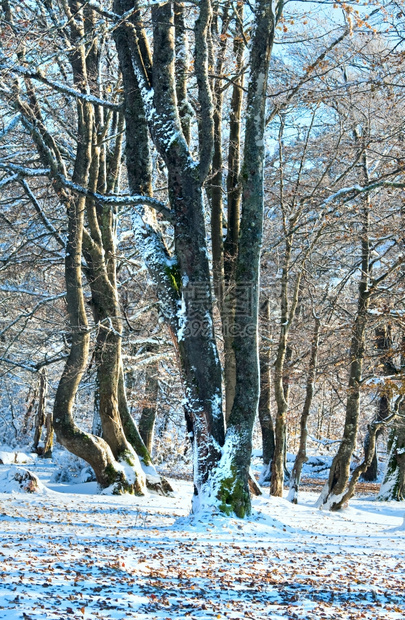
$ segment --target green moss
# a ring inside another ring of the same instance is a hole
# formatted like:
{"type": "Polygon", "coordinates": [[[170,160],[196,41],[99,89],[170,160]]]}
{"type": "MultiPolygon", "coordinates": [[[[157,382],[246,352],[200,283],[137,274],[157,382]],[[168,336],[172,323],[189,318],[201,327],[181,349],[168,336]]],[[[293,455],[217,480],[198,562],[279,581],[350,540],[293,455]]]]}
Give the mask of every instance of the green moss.
{"type": "Polygon", "coordinates": [[[166,274],[169,278],[172,286],[177,293],[180,293],[181,285],[181,278],[179,268],[177,264],[170,266],[166,266],[165,269],[166,274]]]}
{"type": "Polygon", "coordinates": [[[109,484],[109,485],[114,484],[117,478],[118,473],[116,469],[114,468],[112,464],[108,464],[105,469],[105,474],[108,480],[109,484]]]}
{"type": "Polygon", "coordinates": [[[125,450],[119,457],[121,461],[122,460],[132,467],[135,465],[133,455],[129,450],[125,450]]]}
{"type": "Polygon", "coordinates": [[[217,495],[218,500],[220,501],[219,510],[228,516],[235,514],[237,517],[242,518],[249,515],[251,511],[250,495],[242,479],[237,473],[236,467],[232,464],[231,469],[231,476],[222,480],[220,484],[220,489],[217,495]]]}
{"type": "Polygon", "coordinates": [[[113,495],[120,495],[126,493],[133,494],[133,488],[131,484],[129,484],[124,475],[123,472],[116,470],[112,464],[108,464],[105,469],[105,473],[107,480],[107,486],[113,485],[114,489],[113,490],[113,495]]]}

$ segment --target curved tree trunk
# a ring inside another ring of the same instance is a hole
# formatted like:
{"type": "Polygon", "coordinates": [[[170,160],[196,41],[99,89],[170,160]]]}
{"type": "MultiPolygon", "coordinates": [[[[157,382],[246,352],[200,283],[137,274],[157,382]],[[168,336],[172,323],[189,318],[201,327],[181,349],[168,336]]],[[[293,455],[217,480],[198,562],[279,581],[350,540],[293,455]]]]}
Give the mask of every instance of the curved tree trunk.
{"type": "MultiPolygon", "coordinates": [[[[100,413],[104,435],[108,442],[93,435],[83,433],[75,424],[72,411],[74,398],[87,362],[89,343],[89,335],[84,301],[81,268],[84,228],[84,212],[86,208],[90,228],[94,238],[97,230],[96,242],[92,243],[93,257],[101,252],[100,243],[102,235],[98,227],[96,207],[93,200],[83,197],[67,203],[68,226],[68,240],[66,249],[65,268],[68,313],[72,332],[71,350],[55,396],[54,413],[55,430],[60,442],[71,451],[86,460],[94,469],[98,483],[104,487],[114,484],[114,489],[143,493],[145,488],[145,480],[136,455],[129,446],[122,431],[117,406],[117,395],[120,336],[120,328],[118,315],[114,308],[109,314],[112,323],[100,326],[97,346],[98,355],[103,348],[102,372],[98,371],[100,402],[100,413]],[[125,464],[120,466],[116,460],[122,460],[125,464]]],[[[98,137],[95,128],[101,120],[100,111],[90,103],[77,101],[78,121],[78,143],[73,182],[95,191],[99,183],[100,149],[97,143],[98,137]]],[[[85,15],[79,2],[71,0],[65,8],[69,20],[71,39],[74,51],[70,54],[75,87],[84,92],[94,85],[97,72],[97,44],[92,45],[89,51],[85,49],[85,29],[91,26],[91,12],[85,15]]],[[[103,294],[111,292],[105,279],[100,286],[103,294]]],[[[111,293],[104,301],[111,306],[111,293]]],[[[90,244],[89,233],[84,239],[90,244]]],[[[92,264],[94,271],[101,266],[92,264]]],[[[108,260],[108,252],[111,248],[111,244],[106,250],[108,260]]],[[[97,275],[104,275],[98,271],[97,275]]]]}
{"type": "Polygon", "coordinates": [[[122,467],[118,465],[108,444],[100,438],[80,430],[75,423],[73,415],[74,399],[81,379],[86,367],[89,349],[89,335],[82,288],[81,257],[81,242],[83,226],[84,200],[78,199],[70,204],[68,211],[69,224],[65,263],[65,276],[66,280],[68,313],[72,332],[71,337],[71,349],[55,395],[54,408],[54,425],[58,441],[70,451],[88,462],[94,470],[97,481],[102,488],[113,486],[114,492],[131,491],[142,493],[144,489],[142,473],[131,480],[128,479],[122,467]]]}
{"type": "MultiPolygon", "coordinates": [[[[369,426],[368,431],[369,440],[367,450],[363,462],[357,466],[353,472],[352,476],[346,490],[333,506],[333,510],[337,510],[348,505],[349,500],[354,496],[356,485],[360,477],[367,469],[369,467],[376,449],[377,430],[397,416],[398,408],[401,403],[403,397],[401,395],[397,400],[392,414],[388,415],[386,419],[372,422],[369,426]]],[[[405,488],[404,485],[402,485],[402,492],[405,488]]]]}

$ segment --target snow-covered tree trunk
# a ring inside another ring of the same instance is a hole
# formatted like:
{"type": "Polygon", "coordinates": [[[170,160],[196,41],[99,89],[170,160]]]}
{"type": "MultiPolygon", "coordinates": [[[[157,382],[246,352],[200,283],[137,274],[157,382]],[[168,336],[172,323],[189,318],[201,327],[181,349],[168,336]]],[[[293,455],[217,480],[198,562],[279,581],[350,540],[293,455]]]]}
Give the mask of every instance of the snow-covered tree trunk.
{"type": "MultiPolygon", "coordinates": [[[[249,472],[252,444],[252,429],[257,412],[259,397],[258,320],[259,275],[263,217],[263,178],[266,95],[269,65],[277,17],[273,10],[273,3],[266,0],[258,0],[255,6],[255,22],[250,53],[250,71],[247,104],[243,166],[241,172],[242,198],[242,208],[235,276],[235,293],[242,295],[246,303],[235,314],[235,335],[233,345],[235,353],[236,371],[235,395],[227,429],[223,456],[218,469],[219,474],[213,487],[223,511],[243,517],[251,512],[251,502],[249,490],[249,472]]],[[[276,10],[281,12],[282,6],[280,2],[276,10]]]]}
{"type": "MultiPolygon", "coordinates": [[[[247,311],[235,321],[239,334],[234,340],[237,378],[236,394],[224,448],[224,423],[222,407],[221,373],[213,325],[213,305],[204,216],[202,187],[211,166],[214,143],[213,103],[209,78],[208,51],[208,36],[211,20],[211,5],[209,0],[202,0],[195,26],[195,70],[200,108],[199,125],[199,164],[192,159],[183,131],[176,97],[174,19],[173,7],[169,2],[152,7],[153,43],[153,59],[149,53],[139,15],[134,19],[133,29],[123,25],[117,29],[116,40],[125,84],[132,85],[141,96],[153,142],[166,165],[171,219],[174,229],[175,258],[171,259],[163,243],[156,224],[138,214],[134,218],[138,239],[142,239],[144,259],[154,280],[163,311],[176,344],[186,396],[186,408],[193,436],[195,493],[193,507],[195,511],[215,506],[224,512],[243,516],[250,512],[249,470],[253,421],[257,412],[259,389],[257,338],[257,308],[263,209],[263,164],[266,91],[269,62],[276,18],[269,0],[258,1],[256,8],[256,26],[251,53],[251,68],[242,181],[243,204],[239,250],[235,273],[235,285],[250,296],[247,311]]],[[[115,11],[121,13],[128,7],[126,2],[116,0],[115,11]]],[[[131,179],[131,162],[134,158],[134,150],[128,161],[128,174],[131,179]]],[[[131,102],[127,93],[127,105],[131,102]]]]}
{"type": "MultiPolygon", "coordinates": [[[[202,486],[207,481],[210,471],[219,458],[224,434],[221,391],[221,374],[213,330],[211,290],[202,194],[202,184],[210,163],[210,127],[203,132],[205,144],[199,166],[194,163],[183,135],[176,100],[174,74],[174,58],[173,7],[168,3],[152,9],[154,43],[151,75],[145,73],[145,52],[133,43],[132,33],[122,29],[115,35],[121,62],[131,56],[134,62],[122,64],[125,84],[133,86],[141,96],[154,142],[167,167],[169,182],[169,197],[174,220],[175,259],[170,257],[155,222],[139,215],[134,217],[137,238],[143,247],[143,257],[155,284],[162,311],[176,344],[193,432],[196,499],[202,486]]],[[[127,162],[129,179],[136,190],[137,176],[131,168],[131,163],[135,158],[127,139],[127,162]]],[[[132,133],[134,128],[128,111],[126,131],[132,133]]],[[[133,150],[140,147],[132,138],[130,143],[133,150]]],[[[124,10],[123,3],[116,3],[116,10],[124,10]]],[[[202,33],[196,44],[204,46],[202,33]]],[[[132,105],[128,94],[126,107],[132,105]]],[[[203,33],[206,25],[199,23],[203,33]]],[[[142,144],[147,144],[147,135],[142,144]]]]}
{"type": "MultiPolygon", "coordinates": [[[[405,418],[399,418],[392,429],[390,433],[388,445],[389,452],[384,479],[378,494],[378,499],[384,501],[393,501],[391,500],[401,501],[405,499],[405,418]]],[[[405,415],[405,409],[402,405],[400,409],[400,415],[405,415]]]]}

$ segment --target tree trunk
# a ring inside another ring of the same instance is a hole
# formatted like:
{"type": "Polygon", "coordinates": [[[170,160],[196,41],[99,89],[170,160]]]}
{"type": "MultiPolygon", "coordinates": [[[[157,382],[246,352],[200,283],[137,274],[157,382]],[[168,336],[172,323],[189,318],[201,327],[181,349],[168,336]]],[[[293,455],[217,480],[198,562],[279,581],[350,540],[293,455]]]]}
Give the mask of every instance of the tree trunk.
{"type": "MultiPolygon", "coordinates": [[[[403,417],[398,419],[391,430],[388,445],[389,454],[383,482],[378,495],[378,499],[382,501],[403,501],[405,498],[405,420],[403,417]]],[[[405,416],[405,407],[401,405],[400,410],[401,415],[405,416]]]]}
{"type": "MultiPolygon", "coordinates": [[[[87,461],[93,467],[97,480],[102,487],[113,486],[115,492],[128,491],[142,494],[145,489],[145,479],[136,455],[130,447],[123,434],[117,407],[117,394],[120,335],[118,313],[113,310],[109,314],[112,323],[100,325],[97,346],[99,356],[101,348],[104,354],[102,358],[103,374],[98,374],[100,393],[100,413],[103,426],[103,433],[109,442],[79,430],[73,419],[73,401],[87,362],[89,346],[89,334],[83,292],[81,265],[84,229],[84,212],[86,208],[90,226],[100,235],[94,202],[84,197],[69,201],[67,205],[68,225],[68,236],[65,261],[65,272],[68,314],[71,328],[72,346],[55,396],[54,411],[54,422],[58,440],[69,450],[87,461]],[[121,466],[116,459],[122,460],[125,464],[121,466]]],[[[94,190],[98,185],[100,151],[96,144],[95,125],[99,111],[94,109],[91,103],[77,101],[78,121],[78,144],[74,171],[72,181],[84,187],[88,186],[94,190]]],[[[94,47],[87,55],[84,46],[86,21],[80,3],[71,0],[66,8],[69,21],[72,45],[71,60],[75,87],[85,93],[94,77],[91,72],[94,67],[93,59],[94,47]]],[[[108,286],[100,286],[108,304],[112,297],[108,286]]],[[[92,249],[100,251],[99,244],[94,243],[92,249]]],[[[88,233],[85,240],[90,241],[88,233]]]]}
{"type": "Polygon", "coordinates": [[[270,302],[267,298],[262,304],[261,309],[261,344],[259,356],[260,372],[259,420],[261,429],[262,439],[262,452],[263,466],[259,481],[262,485],[270,482],[270,465],[274,454],[275,440],[273,423],[271,413],[271,379],[270,356],[270,302]]]}
{"type": "MultiPolygon", "coordinates": [[[[258,268],[262,230],[263,192],[264,119],[268,66],[273,39],[275,22],[271,2],[264,0],[258,2],[256,17],[257,26],[252,49],[251,79],[248,100],[249,111],[245,136],[245,170],[242,176],[244,203],[236,281],[241,290],[252,292],[253,297],[246,316],[237,318],[240,335],[235,343],[239,387],[229,422],[227,444],[224,450],[224,422],[222,408],[221,374],[213,325],[213,308],[202,195],[202,187],[211,165],[214,142],[213,109],[209,78],[208,47],[211,7],[209,0],[201,0],[195,31],[195,69],[200,110],[199,123],[200,156],[198,165],[193,160],[183,134],[176,99],[175,74],[174,17],[171,3],[154,5],[152,9],[153,41],[153,56],[152,71],[148,71],[148,59],[138,43],[140,36],[140,19],[133,31],[125,27],[116,35],[117,48],[131,57],[134,74],[126,83],[136,83],[142,95],[150,131],[155,145],[167,168],[170,205],[174,231],[175,262],[168,254],[156,225],[146,221],[139,212],[134,217],[137,239],[142,240],[143,257],[156,286],[166,320],[177,344],[187,402],[186,407],[193,433],[195,494],[193,504],[193,511],[217,506],[222,512],[243,515],[250,512],[249,471],[251,452],[251,435],[258,402],[257,307],[258,283],[258,268]],[[138,42],[134,37],[134,30],[138,32],[138,42]]],[[[127,5],[116,0],[114,9],[121,14],[127,5]]],[[[132,67],[128,63],[120,67],[129,73],[132,67]]]]}
{"type": "MultiPolygon", "coordinates": [[[[176,261],[171,260],[155,226],[147,224],[139,217],[135,218],[136,234],[142,244],[145,261],[154,280],[165,317],[178,347],[181,369],[194,435],[193,441],[195,453],[195,487],[198,492],[206,481],[213,466],[218,460],[224,439],[224,431],[221,401],[221,374],[213,330],[212,303],[201,185],[207,170],[209,147],[205,147],[199,166],[193,165],[187,145],[183,137],[176,105],[174,74],[173,10],[171,4],[165,4],[152,9],[154,36],[153,66],[152,75],[154,87],[154,108],[157,113],[152,116],[147,114],[154,142],[167,167],[169,182],[169,197],[175,221],[175,241],[176,261]],[[181,309],[178,314],[178,303],[181,299],[181,309]]],[[[143,69],[144,63],[141,54],[128,46],[139,66],[136,77],[142,81],[137,88],[146,93],[150,88],[143,69]]],[[[126,40],[116,37],[117,47],[123,49],[124,56],[126,40]]],[[[196,46],[205,46],[201,33],[197,38],[196,46]]],[[[127,132],[134,131],[127,122],[127,132]]],[[[200,21],[200,27],[204,33],[204,24],[200,21]]],[[[209,129],[202,136],[211,135],[209,129]]],[[[129,65],[122,70],[131,71],[129,65]]],[[[197,495],[194,508],[198,507],[197,495]]]]}
{"type": "Polygon", "coordinates": [[[298,452],[294,464],[290,480],[290,488],[288,497],[289,501],[296,504],[298,499],[298,494],[303,464],[307,461],[307,435],[308,437],[307,423],[313,398],[315,379],[317,355],[319,341],[320,319],[315,316],[315,324],[313,337],[310,356],[305,400],[300,422],[300,440],[298,452]]]}
{"type": "MultiPolygon", "coordinates": [[[[367,469],[370,465],[376,448],[377,430],[397,416],[398,408],[403,398],[401,395],[398,399],[394,409],[394,412],[385,419],[377,422],[376,420],[369,425],[368,432],[369,439],[368,446],[363,462],[357,466],[354,470],[346,491],[342,495],[333,506],[332,510],[337,510],[343,507],[346,507],[349,501],[353,496],[355,492],[356,485],[360,477],[367,469]]],[[[402,484],[402,490],[405,488],[402,484]]]]}
{"type": "Polygon", "coordinates": [[[43,454],[44,458],[52,458],[52,452],[54,436],[53,417],[53,412],[49,411],[46,416],[45,426],[46,434],[44,444],[43,454]]]}
{"type": "Polygon", "coordinates": [[[282,497],[284,484],[286,451],[286,417],[288,409],[289,379],[286,370],[292,351],[288,344],[289,331],[296,312],[298,302],[301,274],[297,276],[292,299],[289,308],[288,301],[289,276],[292,247],[292,237],[288,236],[285,243],[286,249],[281,284],[281,299],[280,334],[275,365],[274,382],[275,398],[277,407],[275,429],[275,448],[271,468],[271,474],[270,495],[282,497]]]}
{"type": "MultiPolygon", "coordinates": [[[[363,199],[361,249],[361,276],[358,292],[357,312],[352,333],[350,353],[350,368],[344,432],[338,451],[332,462],[328,480],[323,489],[317,504],[321,508],[328,508],[332,510],[338,506],[349,480],[351,459],[356,445],[360,407],[360,388],[364,356],[365,340],[370,294],[369,282],[370,276],[370,253],[369,230],[370,198],[363,199]]],[[[362,159],[363,182],[368,183],[368,169],[366,152],[364,152],[362,159]]],[[[357,141],[358,139],[357,132],[353,131],[357,141]]]]}
{"type": "Polygon", "coordinates": [[[97,481],[102,488],[113,486],[113,491],[117,493],[124,491],[134,491],[138,493],[143,493],[142,473],[133,480],[128,480],[122,467],[118,465],[108,444],[103,440],[93,435],[83,432],[76,426],[73,416],[73,408],[75,395],[87,363],[89,344],[89,335],[82,288],[81,261],[81,242],[83,226],[84,208],[84,198],[72,202],[68,210],[69,227],[65,263],[65,274],[67,290],[67,305],[71,328],[71,349],[55,395],[54,408],[54,425],[58,441],[70,451],[88,462],[94,470],[97,481]]]}
{"type": "MultiPolygon", "coordinates": [[[[390,375],[396,372],[391,360],[392,354],[390,354],[392,342],[390,326],[376,329],[376,342],[377,348],[382,354],[382,360],[385,375],[390,375]]],[[[369,466],[362,474],[362,479],[366,481],[376,481],[378,473],[377,440],[382,431],[381,424],[376,431],[375,449],[369,466]]],[[[390,401],[388,395],[381,393],[379,400],[378,409],[376,421],[384,420],[388,417],[390,409],[390,401]]],[[[369,451],[369,434],[367,432],[364,443],[364,448],[365,456],[369,451]]]]}
{"type": "Polygon", "coordinates": [[[222,293],[223,301],[221,318],[224,343],[224,376],[225,398],[225,418],[228,423],[233,404],[236,386],[236,363],[233,345],[235,310],[235,271],[240,223],[241,186],[239,181],[241,150],[241,118],[243,98],[243,63],[244,43],[241,28],[243,21],[243,3],[239,3],[235,8],[236,15],[235,22],[235,33],[233,49],[238,77],[234,81],[230,106],[229,135],[227,187],[227,232],[223,247],[223,269],[224,285],[222,293]]]}
{"type": "MultiPolygon", "coordinates": [[[[140,435],[150,455],[152,452],[154,431],[156,416],[157,404],[159,389],[159,382],[158,378],[159,364],[157,361],[153,361],[146,368],[145,386],[143,404],[142,410],[138,425],[140,435]]],[[[157,345],[151,345],[148,349],[152,354],[156,354],[158,349],[157,345]]]]}
{"type": "Polygon", "coordinates": [[[250,57],[250,81],[248,91],[243,167],[241,173],[242,195],[242,212],[235,275],[235,288],[236,300],[234,348],[236,365],[236,382],[235,395],[226,435],[223,457],[219,466],[222,472],[222,479],[218,481],[216,495],[220,501],[220,508],[223,512],[243,517],[251,512],[251,502],[249,490],[249,471],[252,448],[252,430],[257,411],[259,399],[258,324],[259,275],[263,217],[263,171],[266,94],[269,64],[277,18],[273,11],[273,3],[263,0],[258,0],[255,7],[255,26],[250,57]]]}
{"type": "Polygon", "coordinates": [[[39,381],[38,400],[37,411],[35,419],[35,428],[32,451],[42,455],[44,451],[43,447],[38,446],[41,439],[43,428],[46,423],[46,410],[47,388],[48,390],[46,371],[45,369],[41,369],[39,376],[39,381]]]}

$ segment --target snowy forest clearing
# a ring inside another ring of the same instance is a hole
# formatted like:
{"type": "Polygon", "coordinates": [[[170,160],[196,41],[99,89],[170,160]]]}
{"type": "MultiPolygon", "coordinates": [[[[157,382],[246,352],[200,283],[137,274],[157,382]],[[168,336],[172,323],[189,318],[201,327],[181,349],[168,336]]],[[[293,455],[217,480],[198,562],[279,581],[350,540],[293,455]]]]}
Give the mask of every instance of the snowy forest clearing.
{"type": "MultiPolygon", "coordinates": [[[[95,495],[95,483],[75,485],[52,485],[45,467],[38,474],[48,486],[40,494],[0,493],[0,571],[0,618],[10,620],[38,620],[62,618],[143,619],[211,618],[372,619],[403,619],[405,615],[404,587],[405,531],[402,527],[404,502],[377,502],[368,497],[353,500],[349,508],[338,513],[315,509],[316,493],[302,492],[298,506],[266,494],[254,501],[254,511],[251,519],[243,520],[220,517],[188,517],[192,487],[190,482],[173,481],[176,496],[169,498],[151,494],[147,497],[95,495]]],[[[0,471],[3,478],[10,467],[3,465],[0,471]]]]}

